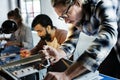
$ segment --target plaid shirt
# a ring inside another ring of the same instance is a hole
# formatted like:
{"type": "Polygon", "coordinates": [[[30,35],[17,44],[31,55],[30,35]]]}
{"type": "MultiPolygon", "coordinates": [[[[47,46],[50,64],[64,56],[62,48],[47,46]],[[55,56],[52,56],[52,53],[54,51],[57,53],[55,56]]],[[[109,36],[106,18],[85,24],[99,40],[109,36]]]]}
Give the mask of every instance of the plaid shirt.
{"type": "MultiPolygon", "coordinates": [[[[118,36],[117,27],[117,15],[116,17],[117,3],[118,3],[117,0],[92,0],[92,1],[89,6],[88,3],[86,8],[86,5],[83,5],[84,9],[83,10],[87,9],[86,10],[86,12],[84,16],[85,16],[83,20],[79,25],[79,29],[80,27],[84,33],[88,35],[96,36],[95,39],[87,49],[82,53],[79,52],[79,54],[81,54],[77,60],[78,61],[82,61],[84,64],[85,65],[83,66],[92,71],[95,71],[103,60],[105,59],[110,52],[113,47],[115,44],[117,40],[117,34],[118,36]]],[[[80,32],[81,31],[76,30],[68,39],[64,44],[62,44],[61,48],[69,55],[74,52],[75,49],[77,44],[80,32]]]]}

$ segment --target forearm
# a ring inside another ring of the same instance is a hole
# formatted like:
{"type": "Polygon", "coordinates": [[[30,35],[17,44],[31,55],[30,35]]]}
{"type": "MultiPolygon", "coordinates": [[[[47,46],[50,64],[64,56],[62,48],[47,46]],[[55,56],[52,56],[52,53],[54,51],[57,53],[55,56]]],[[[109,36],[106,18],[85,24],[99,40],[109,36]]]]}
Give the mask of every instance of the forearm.
{"type": "Polygon", "coordinates": [[[38,53],[39,50],[35,47],[34,48],[30,50],[30,54],[33,55],[37,53],[38,53]]]}
{"type": "Polygon", "coordinates": [[[88,70],[83,66],[82,67],[83,63],[81,62],[76,62],[66,70],[65,73],[69,78],[71,80],[76,77],[80,75],[86,71],[88,70]]]}
{"type": "Polygon", "coordinates": [[[9,41],[4,45],[9,46],[15,46],[22,47],[22,43],[21,42],[13,41],[9,41]]]}
{"type": "Polygon", "coordinates": [[[11,39],[7,38],[0,38],[0,41],[4,40],[9,41],[11,39]]]}
{"type": "Polygon", "coordinates": [[[19,42],[13,41],[13,45],[20,46],[18,47],[23,47],[23,46],[22,42],[19,42]]]}

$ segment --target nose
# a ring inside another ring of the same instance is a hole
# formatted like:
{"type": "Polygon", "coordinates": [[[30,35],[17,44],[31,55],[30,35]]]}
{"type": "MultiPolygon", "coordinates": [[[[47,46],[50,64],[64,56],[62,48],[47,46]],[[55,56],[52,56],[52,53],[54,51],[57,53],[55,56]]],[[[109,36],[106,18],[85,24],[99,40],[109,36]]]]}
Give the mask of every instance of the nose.
{"type": "Polygon", "coordinates": [[[38,34],[37,32],[38,36],[42,36],[42,35],[39,31],[38,34]]]}

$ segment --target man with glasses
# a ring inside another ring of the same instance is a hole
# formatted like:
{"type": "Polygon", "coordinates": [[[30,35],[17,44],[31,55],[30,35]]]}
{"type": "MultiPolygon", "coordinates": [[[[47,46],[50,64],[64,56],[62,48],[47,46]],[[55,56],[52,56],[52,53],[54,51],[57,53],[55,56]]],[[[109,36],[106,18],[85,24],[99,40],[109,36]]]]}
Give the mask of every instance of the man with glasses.
{"type": "MultiPolygon", "coordinates": [[[[73,79],[78,76],[86,72],[86,71],[90,71],[95,72],[103,61],[109,54],[111,50],[116,43],[118,34],[117,28],[118,28],[117,22],[117,18],[116,13],[118,4],[117,0],[51,0],[52,5],[56,13],[60,16],[59,19],[61,19],[65,20],[66,23],[70,23],[74,26],[72,27],[77,27],[78,30],[90,36],[95,36],[95,38],[92,42],[91,44],[83,53],[79,52],[77,53],[80,54],[81,54],[77,59],[68,69],[63,72],[48,72],[48,73],[45,78],[45,80],[69,80],[73,79]]],[[[68,38],[68,40],[57,49],[55,49],[49,46],[44,46],[44,51],[45,49],[46,53],[42,52],[47,56],[52,56],[54,57],[53,62],[57,62],[58,60],[71,54],[72,54],[75,49],[79,49],[79,47],[76,47],[78,41],[79,34],[73,36],[68,38]]],[[[74,35],[74,32],[73,33],[74,35]]]]}

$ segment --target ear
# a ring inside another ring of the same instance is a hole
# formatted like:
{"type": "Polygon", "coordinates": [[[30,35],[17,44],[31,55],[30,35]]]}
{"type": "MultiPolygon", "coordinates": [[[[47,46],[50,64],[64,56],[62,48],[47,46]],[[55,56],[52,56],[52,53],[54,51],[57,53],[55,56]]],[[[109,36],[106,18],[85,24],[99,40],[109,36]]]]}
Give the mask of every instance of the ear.
{"type": "Polygon", "coordinates": [[[78,6],[86,4],[88,4],[89,1],[87,0],[75,0],[75,4],[78,6]]]}
{"type": "Polygon", "coordinates": [[[89,0],[81,0],[83,5],[86,4],[88,4],[89,0]]]}
{"type": "Polygon", "coordinates": [[[46,29],[47,29],[47,31],[51,30],[51,26],[49,24],[46,29]]]}

